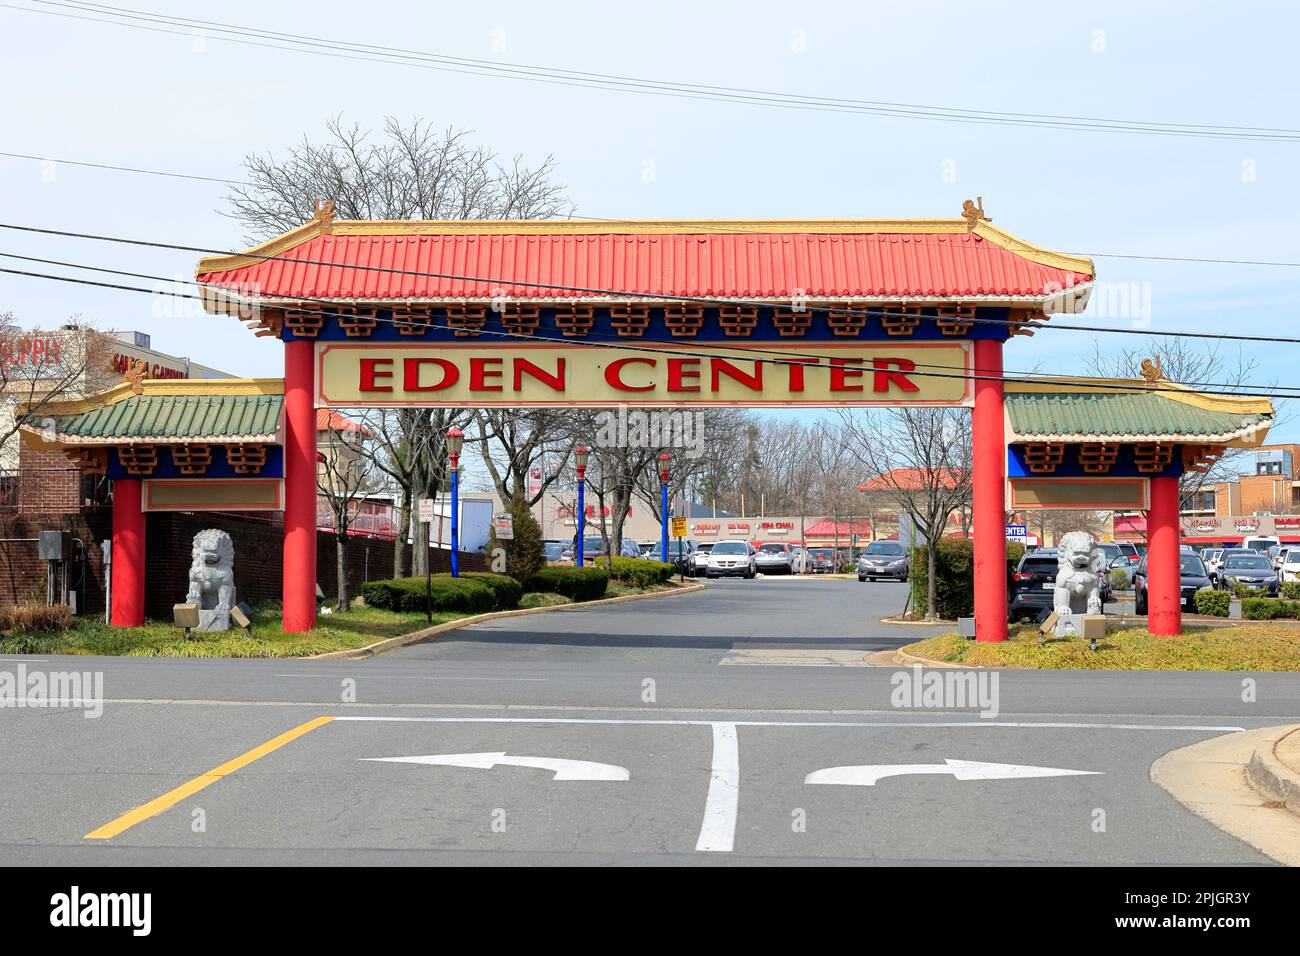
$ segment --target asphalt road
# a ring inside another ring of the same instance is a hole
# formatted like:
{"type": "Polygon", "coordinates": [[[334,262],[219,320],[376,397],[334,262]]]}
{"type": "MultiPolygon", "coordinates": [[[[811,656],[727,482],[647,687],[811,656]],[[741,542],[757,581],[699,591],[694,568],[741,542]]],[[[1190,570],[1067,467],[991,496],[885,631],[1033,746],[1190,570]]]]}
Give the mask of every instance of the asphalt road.
{"type": "Polygon", "coordinates": [[[721,581],[699,594],[497,621],[364,661],[215,661],[72,658],[24,658],[27,669],[102,671],[106,703],[98,720],[71,709],[0,709],[0,864],[449,863],[848,863],[1263,864],[1268,859],[1184,809],[1147,779],[1151,762],[1171,749],[1241,728],[1285,723],[1300,714],[1300,675],[1258,675],[1255,702],[1243,702],[1241,673],[999,672],[995,697],[960,708],[897,700],[895,670],[865,666],[865,655],[915,640],[926,631],[876,623],[903,606],[902,586],[802,578],[721,581]],[[1068,775],[1006,778],[1006,765],[1076,772],[1068,775]],[[960,780],[949,761],[972,762],[960,780]]]}

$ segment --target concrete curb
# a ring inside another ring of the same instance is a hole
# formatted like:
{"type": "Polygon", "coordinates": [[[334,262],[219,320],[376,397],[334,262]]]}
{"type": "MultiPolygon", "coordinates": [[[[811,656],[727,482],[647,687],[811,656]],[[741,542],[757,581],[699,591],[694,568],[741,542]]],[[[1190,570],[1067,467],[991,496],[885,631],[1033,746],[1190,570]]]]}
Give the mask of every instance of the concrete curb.
{"type": "Polygon", "coordinates": [[[935,621],[915,620],[896,618],[882,618],[879,623],[901,626],[932,627],[936,628],[941,627],[947,628],[954,631],[957,627],[957,621],[953,620],[952,621],[940,619],[935,621]]]}
{"type": "Polygon", "coordinates": [[[363,647],[301,657],[297,660],[350,660],[363,659],[396,648],[421,642],[444,633],[492,620],[550,612],[571,611],[618,603],[623,603],[699,592],[706,588],[706,584],[696,582],[688,585],[678,585],[674,590],[658,591],[563,605],[492,612],[455,620],[377,642],[363,647]]]}
{"type": "Polygon", "coordinates": [[[957,662],[938,661],[911,654],[898,649],[895,653],[900,665],[911,666],[919,665],[924,667],[966,669],[972,670],[989,668],[957,662]]]}
{"type": "Polygon", "coordinates": [[[1244,731],[1218,736],[1169,752],[1155,761],[1150,768],[1149,778],[1190,811],[1280,863],[1300,867],[1300,817],[1279,805],[1278,799],[1257,790],[1250,780],[1249,766],[1261,747],[1271,752],[1278,742],[1299,729],[1294,725],[1244,731]]]}
{"type": "Polygon", "coordinates": [[[1300,815],[1300,773],[1285,764],[1276,753],[1280,746],[1294,748],[1300,745],[1300,725],[1283,728],[1260,741],[1246,766],[1246,778],[1259,792],[1272,800],[1281,802],[1294,814],[1300,815]]]}

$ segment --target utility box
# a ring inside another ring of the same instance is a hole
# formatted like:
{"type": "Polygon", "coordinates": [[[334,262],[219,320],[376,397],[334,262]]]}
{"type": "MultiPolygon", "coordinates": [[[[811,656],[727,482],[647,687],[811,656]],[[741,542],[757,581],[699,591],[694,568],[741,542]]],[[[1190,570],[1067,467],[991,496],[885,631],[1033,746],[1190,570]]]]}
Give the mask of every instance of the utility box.
{"type": "Polygon", "coordinates": [[[71,559],[71,533],[66,531],[40,531],[38,537],[38,553],[39,559],[49,561],[59,561],[71,559]]]}

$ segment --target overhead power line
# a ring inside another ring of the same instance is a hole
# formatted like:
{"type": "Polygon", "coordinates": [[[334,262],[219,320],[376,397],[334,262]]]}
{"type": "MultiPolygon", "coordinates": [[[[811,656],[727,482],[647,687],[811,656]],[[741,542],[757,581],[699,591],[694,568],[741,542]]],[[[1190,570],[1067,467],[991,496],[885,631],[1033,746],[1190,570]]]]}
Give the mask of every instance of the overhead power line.
{"type": "MultiPolygon", "coordinates": [[[[112,164],[30,154],[0,151],[0,157],[4,157],[168,178],[211,182],[219,184],[257,188],[257,184],[244,180],[112,164]]],[[[1261,260],[1257,259],[1151,255],[1093,252],[1076,252],[1068,254],[1092,258],[1107,258],[1204,264],[1222,264],[1273,267],[1300,268],[1300,261],[1261,260]]],[[[632,223],[636,221],[619,218],[575,215],[566,218],[601,224],[632,223]]],[[[722,231],[723,227],[712,227],[705,222],[691,227],[703,232],[722,231]]]]}
{"type": "Polygon", "coordinates": [[[957,107],[796,94],[728,86],[691,83],[454,56],[390,46],[192,18],[86,2],[58,2],[54,0],[28,0],[37,7],[0,4],[11,9],[192,38],[196,30],[209,32],[228,42],[301,53],[564,86],[819,112],[830,112],[927,121],[1149,135],[1290,143],[1300,141],[1299,129],[1128,120],[1103,117],[966,109],[957,107]]]}
{"type": "MultiPolygon", "coordinates": [[[[821,359],[832,360],[834,356],[811,355],[721,343],[709,343],[714,352],[697,352],[660,343],[634,344],[621,341],[602,342],[602,347],[641,353],[656,352],[676,357],[715,358],[718,348],[741,353],[735,357],[781,366],[828,367],[821,364],[821,359]]],[[[1111,391],[1144,393],[1178,390],[1158,383],[1129,386],[1120,383],[1097,381],[1082,381],[1072,377],[1045,378],[1034,373],[1019,373],[976,368],[964,373],[924,371],[908,371],[909,375],[920,377],[1073,386],[1111,391]]],[[[203,302],[202,295],[161,290],[20,270],[0,268],[1,273],[203,302]]],[[[0,253],[3,257],[46,263],[166,283],[199,287],[199,283],[57,260],[40,259],[14,254],[0,253]]],[[[1242,397],[1289,398],[1298,396],[1278,393],[1296,391],[1300,388],[1280,387],[1271,392],[1247,392],[1232,383],[1178,383],[1185,386],[1214,386],[1217,390],[1200,389],[1207,394],[1242,397]]],[[[479,335],[535,342],[542,341],[574,346],[584,344],[570,339],[542,334],[483,329],[479,335]]],[[[456,332],[458,327],[433,321],[403,320],[402,324],[456,332]]],[[[344,314],[331,310],[299,308],[300,312],[330,318],[343,318],[344,314]]],[[[325,300],[296,297],[297,302],[331,305],[325,300]]],[[[916,363],[918,368],[946,368],[924,363],[916,363]]],[[[376,321],[397,325],[396,320],[380,318],[376,321]]]]}
{"type": "MultiPolygon", "coordinates": [[[[741,305],[796,311],[795,304],[768,300],[638,292],[493,277],[433,272],[367,265],[357,265],[252,252],[225,250],[5,223],[0,223],[0,228],[23,232],[212,255],[237,256],[265,261],[285,261],[300,265],[312,265],[365,272],[405,275],[445,280],[572,292],[580,294],[697,304],[734,306],[741,305]]],[[[1153,333],[1149,330],[1050,323],[1028,323],[1013,319],[971,318],[970,323],[1024,328],[1099,333],[1250,342],[1300,344],[1300,338],[1236,333],[1171,330],[1153,333]]],[[[817,307],[815,311],[844,315],[872,317],[895,317],[896,313],[882,310],[829,307],[817,307]]]]}

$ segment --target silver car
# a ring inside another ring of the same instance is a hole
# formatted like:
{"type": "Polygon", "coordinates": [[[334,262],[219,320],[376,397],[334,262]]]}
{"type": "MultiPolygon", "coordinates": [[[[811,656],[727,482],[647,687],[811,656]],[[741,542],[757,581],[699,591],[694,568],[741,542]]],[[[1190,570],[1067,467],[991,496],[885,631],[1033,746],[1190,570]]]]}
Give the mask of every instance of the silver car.
{"type": "Polygon", "coordinates": [[[905,548],[897,541],[877,541],[871,543],[859,558],[856,567],[859,582],[883,578],[889,578],[904,582],[908,579],[909,556],[905,548]]]}

